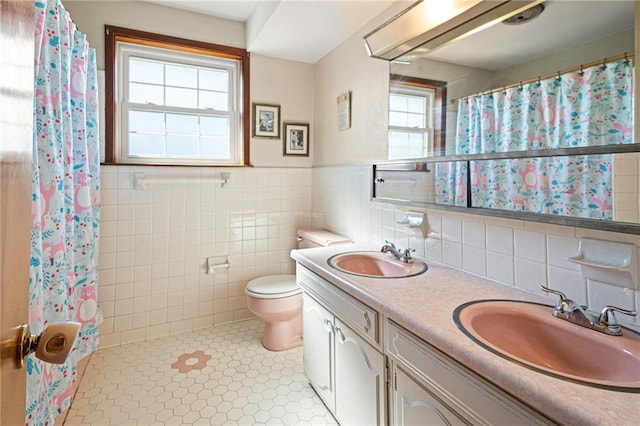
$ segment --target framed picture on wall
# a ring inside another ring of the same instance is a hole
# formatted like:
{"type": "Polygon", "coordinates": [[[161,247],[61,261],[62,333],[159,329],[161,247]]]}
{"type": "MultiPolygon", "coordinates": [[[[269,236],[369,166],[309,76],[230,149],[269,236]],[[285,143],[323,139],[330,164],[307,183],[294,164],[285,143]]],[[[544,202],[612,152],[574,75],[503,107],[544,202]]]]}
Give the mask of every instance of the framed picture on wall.
{"type": "Polygon", "coordinates": [[[253,103],[253,136],[256,137],[280,139],[280,105],[257,104],[253,103]]]}
{"type": "Polygon", "coordinates": [[[305,123],[283,123],[284,141],[283,143],[284,147],[284,155],[299,156],[309,156],[309,124],[305,123]]]}

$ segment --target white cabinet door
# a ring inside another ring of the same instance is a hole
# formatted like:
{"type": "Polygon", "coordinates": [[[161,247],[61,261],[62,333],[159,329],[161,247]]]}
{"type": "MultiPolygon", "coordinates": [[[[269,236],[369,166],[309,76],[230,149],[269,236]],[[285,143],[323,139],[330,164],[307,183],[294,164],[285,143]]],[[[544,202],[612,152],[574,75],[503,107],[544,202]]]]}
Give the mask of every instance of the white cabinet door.
{"type": "Polygon", "coordinates": [[[441,425],[446,426],[467,424],[438,399],[408,376],[400,369],[394,366],[394,387],[392,393],[392,403],[393,419],[391,424],[394,426],[420,426],[424,425],[437,426],[441,425]]]}
{"type": "Polygon", "coordinates": [[[332,363],[333,345],[333,315],[306,293],[303,293],[303,330],[304,342],[303,346],[304,366],[304,371],[311,384],[330,410],[335,411],[335,387],[333,379],[332,363]]]}
{"type": "Polygon", "coordinates": [[[376,350],[336,317],[335,322],[335,363],[336,385],[336,417],[342,425],[383,425],[385,421],[384,411],[385,403],[385,365],[383,355],[376,350]]]}

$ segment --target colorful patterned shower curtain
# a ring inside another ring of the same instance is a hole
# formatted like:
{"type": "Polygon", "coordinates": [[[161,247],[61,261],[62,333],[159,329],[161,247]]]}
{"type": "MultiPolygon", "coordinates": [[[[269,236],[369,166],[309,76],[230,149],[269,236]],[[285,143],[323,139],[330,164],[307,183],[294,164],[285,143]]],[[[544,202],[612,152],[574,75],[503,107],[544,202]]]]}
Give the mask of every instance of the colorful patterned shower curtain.
{"type": "Polygon", "coordinates": [[[471,154],[521,151],[540,149],[578,147],[633,143],[633,63],[631,59],[623,59],[550,78],[495,92],[458,100],[456,154],[471,154]]]}
{"type": "Polygon", "coordinates": [[[29,321],[33,333],[39,333],[49,324],[66,321],[76,321],[82,324],[79,336],[65,364],[59,365],[44,363],[32,356],[27,360],[27,403],[25,423],[34,425],[53,424],[55,417],[70,405],[78,361],[98,348],[98,326],[101,321],[101,314],[97,304],[98,271],[97,266],[99,226],[99,165],[97,81],[95,51],[89,48],[85,34],[79,32],[59,0],[35,1],[35,25],[34,174],[33,178],[29,321]]]}
{"type": "MultiPolygon", "coordinates": [[[[458,123],[456,145],[456,154],[470,154],[506,152],[633,143],[633,60],[623,59],[511,88],[460,100],[458,104],[458,123]]],[[[608,220],[613,220],[613,172],[611,155],[537,158],[533,159],[487,160],[470,162],[472,206],[478,207],[608,220]]]]}

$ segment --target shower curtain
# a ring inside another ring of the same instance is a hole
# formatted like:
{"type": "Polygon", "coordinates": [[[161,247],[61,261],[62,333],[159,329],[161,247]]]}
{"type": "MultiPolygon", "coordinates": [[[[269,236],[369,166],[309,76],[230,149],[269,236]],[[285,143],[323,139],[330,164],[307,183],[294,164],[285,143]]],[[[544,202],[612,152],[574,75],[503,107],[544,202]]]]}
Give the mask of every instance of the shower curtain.
{"type": "Polygon", "coordinates": [[[76,321],[82,324],[79,336],[65,364],[55,365],[42,362],[31,355],[27,361],[27,400],[25,423],[34,425],[53,424],[55,417],[70,405],[78,361],[98,348],[98,331],[101,315],[97,302],[98,271],[97,266],[99,227],[99,164],[97,83],[95,51],[89,48],[85,34],[79,32],[59,0],[35,1],[34,119],[32,219],[31,242],[29,318],[32,333],[39,333],[49,324],[66,321],[76,321]]]}
{"type": "MultiPolygon", "coordinates": [[[[633,60],[623,59],[503,90],[459,100],[456,154],[472,154],[520,151],[633,143],[633,60]]],[[[470,162],[471,202],[473,207],[499,209],[607,220],[613,220],[613,159],[611,155],[556,157],[536,159],[482,160],[470,162]]]]}

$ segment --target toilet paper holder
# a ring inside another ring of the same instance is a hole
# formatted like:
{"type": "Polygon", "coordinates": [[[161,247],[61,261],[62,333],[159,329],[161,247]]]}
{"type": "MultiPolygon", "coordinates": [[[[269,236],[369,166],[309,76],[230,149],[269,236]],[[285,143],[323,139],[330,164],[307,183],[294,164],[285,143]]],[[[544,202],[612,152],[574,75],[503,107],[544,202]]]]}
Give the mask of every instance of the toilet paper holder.
{"type": "Polygon", "coordinates": [[[222,257],[209,257],[206,259],[207,265],[207,274],[215,274],[217,270],[228,269],[230,268],[230,263],[228,257],[220,256],[222,257]]]}

